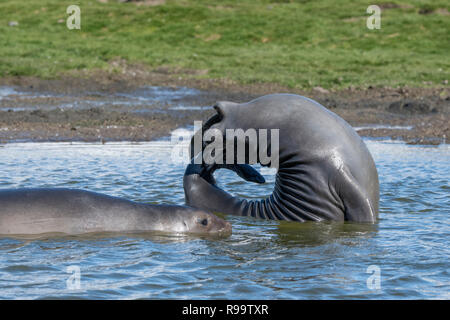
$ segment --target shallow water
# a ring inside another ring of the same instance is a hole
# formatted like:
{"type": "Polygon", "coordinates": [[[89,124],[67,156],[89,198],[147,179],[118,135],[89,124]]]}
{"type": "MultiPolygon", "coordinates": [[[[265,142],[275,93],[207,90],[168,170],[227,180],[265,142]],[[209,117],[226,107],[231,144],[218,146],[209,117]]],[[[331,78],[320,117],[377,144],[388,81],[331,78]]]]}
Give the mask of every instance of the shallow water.
{"type": "MultiPolygon", "coordinates": [[[[34,240],[0,238],[0,298],[75,298],[108,299],[163,298],[192,299],[225,298],[230,299],[341,299],[350,298],[449,299],[449,242],[450,237],[449,214],[450,149],[448,145],[436,147],[413,146],[391,141],[365,140],[378,166],[381,187],[380,220],[374,225],[331,223],[303,223],[267,221],[227,216],[233,227],[232,237],[221,239],[195,238],[179,235],[95,235],[79,237],[64,237],[34,240]],[[76,287],[69,268],[80,269],[80,287],[76,287]],[[380,270],[380,283],[368,281],[373,272],[367,273],[368,269],[380,270]]],[[[0,146],[0,188],[33,187],[62,187],[81,188],[150,203],[183,204],[182,176],[184,169],[183,161],[171,161],[173,149],[168,140],[140,144],[124,143],[91,144],[81,143],[19,143],[0,146]]],[[[222,186],[235,194],[255,199],[270,193],[274,176],[264,170],[268,183],[257,185],[245,182],[231,172],[222,170],[219,179],[222,186]]]]}
{"type": "Polygon", "coordinates": [[[413,126],[396,126],[386,125],[372,124],[370,125],[369,125],[354,127],[355,131],[370,130],[379,130],[383,129],[396,130],[412,130],[413,128],[413,126]]]}
{"type": "Polygon", "coordinates": [[[151,112],[159,112],[168,110],[201,110],[205,108],[204,106],[190,105],[183,101],[187,98],[201,95],[205,92],[196,89],[184,87],[145,86],[131,92],[101,93],[103,92],[85,92],[82,94],[73,95],[50,92],[39,92],[25,91],[19,88],[4,86],[0,86],[0,111],[21,111],[65,109],[77,109],[104,108],[124,111],[151,112]]]}

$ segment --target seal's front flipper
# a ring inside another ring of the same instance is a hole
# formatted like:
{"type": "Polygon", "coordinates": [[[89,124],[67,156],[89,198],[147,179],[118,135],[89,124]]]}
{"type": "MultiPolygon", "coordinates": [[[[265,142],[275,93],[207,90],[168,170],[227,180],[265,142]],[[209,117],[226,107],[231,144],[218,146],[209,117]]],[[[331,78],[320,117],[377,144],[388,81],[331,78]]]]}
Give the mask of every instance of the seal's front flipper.
{"type": "Polygon", "coordinates": [[[191,164],[190,162],[186,168],[184,176],[190,176],[197,175],[201,177],[211,184],[215,186],[216,182],[214,178],[213,173],[215,170],[214,168],[208,165],[196,164],[193,163],[193,159],[191,164]]]}
{"type": "Polygon", "coordinates": [[[242,178],[247,181],[258,183],[260,184],[265,183],[265,178],[255,169],[251,166],[247,164],[233,164],[235,165],[217,164],[209,165],[205,164],[203,165],[191,163],[187,166],[185,174],[186,175],[198,174],[203,178],[210,183],[215,185],[216,183],[213,175],[215,171],[222,168],[231,170],[235,172],[242,178]]]}
{"type": "Polygon", "coordinates": [[[242,178],[247,181],[258,183],[260,184],[265,183],[265,178],[255,169],[251,166],[247,164],[237,164],[233,165],[226,165],[225,168],[229,169],[235,172],[242,178]]]}
{"type": "Polygon", "coordinates": [[[217,170],[222,168],[230,170],[235,172],[242,178],[247,181],[258,183],[260,184],[265,183],[265,178],[255,169],[251,166],[247,164],[235,164],[231,165],[225,164],[216,164],[212,165],[205,165],[205,170],[211,175],[217,170]]]}

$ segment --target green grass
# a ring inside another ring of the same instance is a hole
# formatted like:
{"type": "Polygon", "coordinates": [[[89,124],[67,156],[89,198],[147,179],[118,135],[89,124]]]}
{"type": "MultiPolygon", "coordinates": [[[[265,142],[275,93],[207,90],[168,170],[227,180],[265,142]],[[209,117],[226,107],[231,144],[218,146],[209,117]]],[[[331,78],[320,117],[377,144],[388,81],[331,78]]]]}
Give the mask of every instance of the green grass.
{"type": "Polygon", "coordinates": [[[425,1],[378,1],[378,6],[384,3],[399,4],[396,8],[382,9],[380,30],[366,29],[367,8],[373,1],[330,0],[270,1],[245,0],[233,1],[194,0],[170,1],[158,6],[137,6],[133,3],[121,3],[111,0],[107,4],[92,0],[46,0],[8,1],[0,0],[0,76],[35,76],[47,78],[57,77],[67,71],[84,69],[91,70],[108,68],[110,61],[119,57],[131,63],[141,63],[152,68],[159,66],[209,71],[196,77],[229,79],[242,83],[272,82],[291,87],[306,88],[317,86],[336,88],[373,85],[378,86],[436,86],[449,79],[450,25],[450,6],[447,0],[425,1]],[[75,3],[81,7],[81,30],[67,30],[65,21],[67,17],[66,7],[75,3]],[[20,25],[13,27],[7,25],[11,21],[18,21],[20,25]],[[433,13],[419,14],[424,9],[433,13]]]}

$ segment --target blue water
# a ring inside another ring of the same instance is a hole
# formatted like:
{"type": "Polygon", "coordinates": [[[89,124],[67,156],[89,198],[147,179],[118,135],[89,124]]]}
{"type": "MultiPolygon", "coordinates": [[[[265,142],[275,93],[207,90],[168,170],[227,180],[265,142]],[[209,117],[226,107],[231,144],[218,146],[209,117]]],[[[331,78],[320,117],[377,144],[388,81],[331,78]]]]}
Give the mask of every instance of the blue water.
{"type": "MultiPolygon", "coordinates": [[[[233,234],[228,238],[217,239],[192,237],[180,235],[95,235],[77,237],[30,239],[0,238],[0,299],[68,298],[111,299],[159,298],[194,299],[344,299],[349,298],[376,299],[449,299],[450,285],[449,277],[450,201],[450,146],[431,147],[407,145],[399,142],[366,140],[378,167],[381,188],[380,219],[374,226],[343,223],[303,223],[267,221],[248,218],[225,216],[233,224],[233,234]],[[79,282],[74,282],[69,267],[79,270],[79,282]]],[[[0,188],[31,187],[62,187],[81,188],[144,202],[183,204],[182,178],[184,163],[173,156],[173,146],[167,141],[145,143],[109,143],[105,144],[67,143],[19,143],[0,146],[0,188]]],[[[222,170],[219,179],[221,186],[235,194],[256,199],[271,192],[274,176],[265,170],[267,185],[257,185],[245,182],[231,172],[222,170]]]]}

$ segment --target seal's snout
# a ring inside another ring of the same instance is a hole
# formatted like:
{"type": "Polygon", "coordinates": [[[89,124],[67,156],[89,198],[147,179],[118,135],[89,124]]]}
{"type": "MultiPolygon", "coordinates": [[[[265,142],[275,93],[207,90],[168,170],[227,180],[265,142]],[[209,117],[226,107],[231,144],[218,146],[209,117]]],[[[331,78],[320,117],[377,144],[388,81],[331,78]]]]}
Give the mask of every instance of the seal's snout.
{"type": "Polygon", "coordinates": [[[220,233],[227,234],[231,234],[232,230],[232,227],[230,222],[224,220],[224,226],[219,231],[220,233]]]}
{"type": "Polygon", "coordinates": [[[226,235],[231,234],[232,230],[232,228],[231,223],[223,219],[211,214],[210,221],[210,226],[209,233],[228,234],[226,235]]]}

